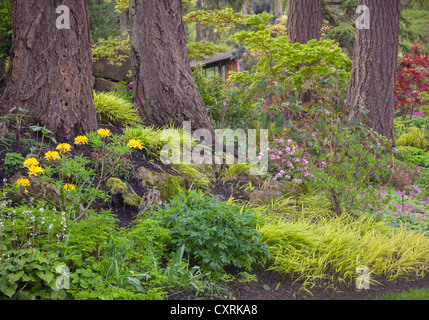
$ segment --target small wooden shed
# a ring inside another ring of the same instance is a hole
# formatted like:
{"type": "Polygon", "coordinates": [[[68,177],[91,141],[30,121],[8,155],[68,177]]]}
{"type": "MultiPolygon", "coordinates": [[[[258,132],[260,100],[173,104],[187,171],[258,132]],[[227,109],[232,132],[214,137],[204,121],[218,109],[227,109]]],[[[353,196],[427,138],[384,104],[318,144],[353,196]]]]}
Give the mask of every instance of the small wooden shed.
{"type": "Polygon", "coordinates": [[[202,61],[191,61],[191,68],[194,69],[197,65],[197,63],[202,63],[204,72],[206,76],[211,75],[216,73],[216,72],[220,74],[225,81],[228,80],[230,72],[232,71],[236,72],[240,72],[240,66],[238,61],[234,53],[226,52],[228,53],[222,53],[213,57],[206,57],[206,59],[202,61]]]}

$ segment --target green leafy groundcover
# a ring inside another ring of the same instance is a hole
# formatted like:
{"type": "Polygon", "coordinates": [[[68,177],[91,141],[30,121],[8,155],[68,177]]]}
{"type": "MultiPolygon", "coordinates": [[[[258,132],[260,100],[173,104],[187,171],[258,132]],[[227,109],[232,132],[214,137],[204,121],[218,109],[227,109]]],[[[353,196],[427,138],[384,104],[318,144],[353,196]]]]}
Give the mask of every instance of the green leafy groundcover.
{"type": "Polygon", "coordinates": [[[250,269],[253,262],[262,256],[268,258],[269,254],[268,246],[260,241],[262,234],[256,230],[260,219],[256,212],[248,209],[244,206],[230,205],[219,198],[211,198],[203,195],[202,191],[183,192],[175,197],[167,204],[158,208],[154,213],[153,219],[160,219],[170,231],[171,242],[175,247],[186,246],[186,251],[199,263],[208,270],[220,271],[227,266],[250,269]]]}
{"type": "Polygon", "coordinates": [[[429,168],[429,153],[422,149],[410,146],[399,146],[398,145],[397,150],[399,154],[399,158],[407,163],[420,166],[420,167],[429,168]]]}

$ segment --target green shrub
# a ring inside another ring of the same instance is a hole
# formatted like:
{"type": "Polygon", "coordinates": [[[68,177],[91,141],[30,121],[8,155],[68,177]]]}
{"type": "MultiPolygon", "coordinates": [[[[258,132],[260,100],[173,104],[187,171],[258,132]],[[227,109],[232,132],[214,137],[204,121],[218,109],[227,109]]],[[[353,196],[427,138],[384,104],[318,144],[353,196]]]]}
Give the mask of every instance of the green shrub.
{"type": "Polygon", "coordinates": [[[130,258],[136,263],[138,272],[152,267],[154,260],[160,264],[167,251],[167,247],[170,241],[169,230],[163,227],[160,221],[148,218],[138,218],[136,222],[126,234],[128,238],[138,244],[132,247],[128,254],[130,258]]]}
{"type": "MultiPolygon", "coordinates": [[[[73,224],[65,251],[65,255],[69,257],[77,266],[81,266],[85,265],[90,267],[97,260],[99,261],[107,249],[106,250],[108,241],[111,237],[115,237],[117,233],[115,229],[117,220],[110,211],[103,211],[98,214],[90,214],[87,218],[73,224]]],[[[94,265],[98,265],[96,262],[94,265]]]]}
{"type": "Polygon", "coordinates": [[[415,165],[426,168],[429,168],[429,153],[422,149],[410,146],[399,146],[398,145],[397,150],[399,154],[398,157],[402,160],[408,164],[415,165]]]}
{"type": "Polygon", "coordinates": [[[15,300],[26,300],[45,299],[50,300],[63,299],[66,293],[56,285],[56,269],[61,263],[57,262],[58,258],[57,254],[42,252],[34,248],[33,249],[17,250],[11,250],[4,253],[0,265],[0,299],[5,297],[15,300]]]}
{"type": "Polygon", "coordinates": [[[319,114],[319,120],[311,125],[316,130],[309,135],[305,128],[297,130],[292,138],[296,141],[302,141],[311,157],[309,168],[314,178],[310,179],[309,185],[318,190],[322,190],[328,194],[333,210],[339,215],[345,211],[349,211],[354,208],[358,188],[362,188],[369,184],[376,185],[388,182],[393,170],[393,157],[389,150],[390,142],[373,130],[367,127],[360,117],[349,118],[333,111],[319,114]]]}
{"type": "Polygon", "coordinates": [[[246,90],[246,86],[242,84],[237,84],[233,86],[229,85],[218,75],[207,77],[203,77],[200,71],[196,71],[194,75],[197,84],[208,114],[217,128],[243,128],[250,124],[257,114],[259,109],[255,101],[255,97],[252,92],[246,90]]]}
{"type": "Polygon", "coordinates": [[[5,172],[5,174],[10,175],[22,172],[24,168],[23,164],[25,160],[25,158],[19,153],[7,153],[4,160],[3,168],[5,172]]]}
{"type": "Polygon", "coordinates": [[[200,191],[185,192],[176,196],[166,205],[158,208],[153,214],[163,221],[165,227],[170,229],[171,242],[175,249],[186,244],[186,251],[199,263],[210,270],[219,271],[228,266],[251,269],[251,265],[260,257],[269,257],[269,252],[267,246],[260,242],[261,235],[256,229],[259,217],[256,213],[243,206],[229,205],[224,202],[207,197],[200,191]]]}
{"type": "Polygon", "coordinates": [[[133,104],[120,97],[120,95],[115,92],[99,92],[101,93],[94,92],[94,101],[97,113],[102,117],[106,117],[108,121],[118,124],[131,125],[137,125],[142,123],[142,121],[138,114],[136,109],[134,109],[133,104]]]}
{"type": "Polygon", "coordinates": [[[417,127],[411,127],[408,132],[402,135],[396,140],[396,144],[399,146],[409,146],[426,150],[429,146],[429,142],[426,138],[425,133],[420,129],[417,127]]]}

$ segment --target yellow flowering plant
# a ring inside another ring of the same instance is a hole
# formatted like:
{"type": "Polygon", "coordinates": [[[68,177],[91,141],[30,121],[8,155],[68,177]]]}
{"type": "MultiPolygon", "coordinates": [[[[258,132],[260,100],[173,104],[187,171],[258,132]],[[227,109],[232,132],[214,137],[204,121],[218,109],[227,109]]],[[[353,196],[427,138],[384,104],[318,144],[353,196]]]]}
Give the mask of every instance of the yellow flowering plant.
{"type": "Polygon", "coordinates": [[[23,178],[21,178],[16,181],[16,185],[20,187],[22,186],[25,187],[32,185],[31,184],[29,180],[30,179],[23,178]]]}
{"type": "Polygon", "coordinates": [[[48,160],[55,160],[60,159],[60,156],[58,152],[56,151],[49,151],[45,153],[45,159],[48,160]]]}
{"type": "MultiPolygon", "coordinates": [[[[113,176],[125,178],[132,172],[133,166],[128,157],[134,149],[143,149],[143,143],[137,139],[124,140],[122,135],[114,134],[108,129],[100,129],[84,135],[79,135],[74,138],[72,143],[60,142],[52,149],[41,154],[40,158],[36,156],[20,161],[27,170],[29,176],[36,177],[35,181],[49,185],[59,191],[61,197],[54,197],[36,192],[31,196],[48,202],[63,211],[69,213],[70,218],[76,220],[80,219],[96,200],[109,201],[108,194],[101,187],[103,183],[113,176]],[[83,147],[87,152],[81,153],[83,147]],[[72,147],[75,152],[71,153],[72,147]]],[[[30,185],[30,179],[22,178],[15,183],[13,187],[22,190],[30,185]]]]}
{"type": "Polygon", "coordinates": [[[31,175],[38,176],[44,172],[43,168],[39,166],[33,166],[29,167],[29,169],[28,174],[31,175]]]}
{"type": "Polygon", "coordinates": [[[100,129],[97,131],[98,132],[96,133],[102,137],[107,137],[111,136],[111,133],[109,129],[102,129],[104,128],[100,129]]]}
{"type": "Polygon", "coordinates": [[[39,164],[38,160],[36,158],[32,157],[33,158],[29,158],[24,161],[24,166],[28,168],[34,166],[38,166],[39,164]]]}
{"type": "Polygon", "coordinates": [[[58,145],[56,149],[60,151],[62,153],[66,153],[70,151],[71,149],[71,145],[67,143],[62,143],[58,145]]]}
{"type": "Polygon", "coordinates": [[[84,136],[79,136],[75,138],[74,143],[74,144],[79,145],[84,145],[88,144],[89,140],[88,137],[84,136]]]}
{"type": "Polygon", "coordinates": [[[132,139],[128,142],[127,146],[131,148],[138,149],[143,149],[143,146],[140,140],[138,139],[132,139]]]}
{"type": "Polygon", "coordinates": [[[16,184],[19,188],[24,187],[25,189],[24,188],[24,193],[28,193],[28,191],[26,187],[30,186],[31,184],[29,180],[30,179],[22,178],[21,178],[16,181],[16,184]]]}
{"type": "Polygon", "coordinates": [[[92,132],[86,135],[89,141],[88,145],[96,151],[93,158],[94,166],[97,172],[97,176],[98,180],[105,181],[114,174],[118,176],[124,176],[131,170],[132,164],[127,158],[131,153],[132,149],[127,145],[124,142],[121,136],[116,134],[112,134],[109,129],[100,129],[95,132],[92,132]],[[109,140],[104,138],[109,137],[109,140]]]}
{"type": "Polygon", "coordinates": [[[69,191],[76,190],[76,186],[74,184],[70,184],[69,183],[65,184],[63,188],[65,189],[63,190],[69,191]]]}

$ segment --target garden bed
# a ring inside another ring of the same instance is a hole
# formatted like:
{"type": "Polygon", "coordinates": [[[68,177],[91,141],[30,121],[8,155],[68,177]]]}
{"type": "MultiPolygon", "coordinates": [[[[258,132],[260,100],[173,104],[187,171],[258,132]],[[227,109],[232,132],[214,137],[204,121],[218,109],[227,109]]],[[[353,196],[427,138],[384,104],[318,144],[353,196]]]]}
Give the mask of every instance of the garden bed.
{"type": "MultiPolygon", "coordinates": [[[[263,244],[268,243],[270,247],[271,258],[266,257],[261,259],[251,256],[250,252],[244,252],[241,258],[246,259],[250,258],[254,263],[251,271],[245,272],[243,268],[225,264],[224,276],[214,279],[204,278],[208,269],[201,273],[201,282],[192,279],[200,274],[197,273],[199,262],[197,258],[189,255],[188,266],[184,269],[183,265],[179,267],[178,272],[189,273],[189,282],[181,289],[168,288],[169,293],[161,293],[158,297],[157,288],[149,298],[158,299],[181,300],[196,299],[277,300],[346,300],[369,299],[380,294],[400,292],[412,288],[429,287],[429,277],[415,277],[411,271],[413,258],[407,256],[407,250],[402,248],[402,244],[398,242],[398,259],[404,259],[408,264],[404,266],[405,273],[392,279],[388,278],[390,271],[386,271],[384,276],[378,275],[370,278],[378,283],[372,283],[370,289],[357,290],[353,280],[357,275],[350,275],[353,266],[339,267],[346,264],[348,256],[341,257],[342,252],[354,252],[354,234],[357,241],[363,241],[363,236],[371,227],[371,223],[363,226],[360,232],[359,217],[351,218],[336,218],[329,208],[329,201],[309,194],[300,194],[299,188],[280,192],[280,196],[261,203],[251,203],[252,197],[252,188],[248,188],[249,184],[260,187],[266,182],[266,178],[257,178],[239,174],[228,176],[223,171],[211,172],[209,188],[203,189],[206,195],[216,197],[207,200],[211,208],[226,209],[222,205],[218,206],[213,202],[218,201],[222,202],[228,201],[230,206],[239,207],[245,205],[258,211],[270,223],[271,228],[264,229],[264,225],[247,224],[244,228],[237,219],[237,228],[232,234],[240,232],[244,234],[254,228],[261,232],[263,244]],[[291,277],[292,273],[300,273],[292,267],[294,263],[306,264],[308,260],[307,271],[302,272],[301,277],[308,277],[311,281],[297,280],[298,276],[291,277]],[[316,265],[313,265],[305,250],[318,254],[322,252],[319,258],[325,265],[318,270],[316,265]],[[283,252],[277,250],[280,243],[285,248],[289,245],[293,247],[293,254],[299,259],[295,261],[286,261],[289,254],[288,249],[283,252]],[[338,267],[341,272],[332,274],[332,279],[328,281],[312,281],[320,276],[329,278],[329,268],[338,267]],[[277,262],[275,255],[280,253],[284,255],[286,265],[277,262]],[[337,250],[337,256],[330,256],[329,252],[323,254],[323,250],[337,250]],[[278,225],[269,219],[274,217],[274,221],[286,218],[283,225],[278,225]],[[333,234],[324,237],[319,234],[325,231],[333,234]],[[281,236],[287,236],[291,239],[283,242],[281,236]],[[339,280],[343,275],[347,275],[345,282],[339,280]],[[311,226],[320,226],[320,230],[316,228],[312,231],[311,226]],[[348,222],[358,221],[354,227],[348,222]],[[340,240],[342,236],[346,237],[343,244],[340,240]],[[279,240],[271,240],[279,235],[279,240]],[[324,216],[327,220],[318,220],[324,216]],[[338,265],[332,262],[338,259],[338,265]],[[291,223],[295,218],[298,223],[291,223]],[[281,233],[276,233],[276,226],[281,233]],[[334,246],[338,240],[338,248],[334,246]],[[338,228],[343,224],[344,228],[338,228]],[[199,286],[200,290],[194,290],[199,286]]],[[[133,208],[128,205],[115,205],[113,201],[104,201],[100,199],[92,204],[91,208],[97,213],[110,211],[116,220],[114,229],[119,241],[126,241],[131,234],[137,240],[142,236],[144,241],[150,240],[154,229],[154,237],[166,237],[165,230],[150,221],[151,213],[142,220],[142,215],[139,215],[139,208],[133,208]],[[148,227],[146,235],[146,227],[142,227],[142,223],[148,227]]],[[[156,176],[166,174],[180,177],[180,174],[171,167],[151,157],[149,152],[139,151],[129,154],[129,162],[133,168],[128,176],[127,182],[137,195],[142,196],[148,192],[149,188],[143,186],[135,174],[137,169],[143,167],[152,172],[156,176]]],[[[159,222],[170,228],[170,237],[174,229],[179,236],[176,240],[176,245],[181,244],[180,226],[186,225],[178,219],[173,206],[171,210],[176,215],[169,217],[168,205],[164,210],[158,208],[158,214],[165,215],[159,222]]],[[[170,255],[174,253],[174,246],[167,242],[158,244],[159,250],[169,250],[159,261],[162,272],[166,272],[172,267],[170,255]]],[[[82,154],[86,157],[91,157],[91,153],[86,146],[74,145],[68,156],[72,157],[82,154]]],[[[205,196],[205,195],[188,194],[182,211],[190,209],[198,197],[203,205],[205,196]]],[[[26,151],[22,144],[15,141],[7,147],[7,153],[21,153],[25,155],[26,151]]],[[[105,221],[109,224],[98,226],[100,234],[106,241],[111,236],[103,233],[102,229],[109,230],[110,218],[103,217],[104,213],[100,215],[100,221],[105,221]]],[[[374,236],[382,235],[387,238],[391,231],[378,222],[374,236]]],[[[114,126],[104,123],[100,127],[109,129],[112,133],[122,135],[123,126],[114,126]]],[[[420,246],[416,252],[418,261],[425,262],[424,250],[420,246]]],[[[416,234],[416,240],[410,239],[403,243],[419,243],[425,236],[416,234]]],[[[5,186],[4,178],[11,178],[2,170],[0,174],[1,188],[5,186]]],[[[175,195],[172,200],[179,208],[182,204],[175,195]]],[[[375,259],[383,259],[383,253],[374,252],[375,259]]],[[[131,293],[133,298],[144,297],[141,293],[131,293]]],[[[209,232],[213,232],[210,225],[206,226],[200,226],[209,232]]],[[[236,260],[237,265],[244,266],[248,262],[236,260]]],[[[49,141],[50,145],[46,150],[55,148],[56,144],[49,141]]],[[[100,188],[109,193],[109,189],[103,183],[100,188]]],[[[88,299],[94,299],[95,290],[92,294],[88,293],[88,299]]],[[[99,252],[90,254],[105,259],[99,252]]],[[[229,250],[224,250],[226,255],[222,259],[231,259],[227,255],[229,250]]],[[[209,237],[204,245],[212,245],[209,237]]],[[[129,291],[120,291],[123,295],[131,294],[129,291]]],[[[139,260],[136,251],[132,258],[139,260]]],[[[419,272],[424,273],[425,268],[419,267],[419,272]]],[[[106,245],[97,242],[93,245],[102,246],[106,245]]],[[[216,262],[209,254],[209,261],[216,262]]],[[[5,152],[0,158],[4,162],[5,152]]],[[[83,271],[72,264],[72,268],[83,271]]],[[[222,243],[222,237],[215,241],[222,243]]],[[[214,237],[218,237],[218,233],[212,233],[214,237]]],[[[371,242],[365,244],[370,249],[371,242]]],[[[143,242],[134,245],[147,245],[143,242]]],[[[84,259],[92,260],[90,255],[84,259]]],[[[184,283],[177,280],[182,287],[184,283]]],[[[269,193],[264,189],[261,193],[269,193]]],[[[99,218],[93,218],[96,222],[99,218]]],[[[90,273],[90,277],[96,277],[90,273]]],[[[193,249],[199,250],[198,246],[193,249]]],[[[233,221],[226,219],[229,223],[233,221]]],[[[214,214],[213,219],[217,219],[214,214]]]]}

